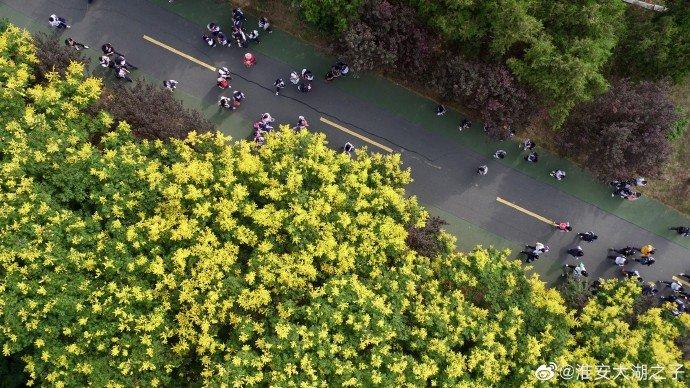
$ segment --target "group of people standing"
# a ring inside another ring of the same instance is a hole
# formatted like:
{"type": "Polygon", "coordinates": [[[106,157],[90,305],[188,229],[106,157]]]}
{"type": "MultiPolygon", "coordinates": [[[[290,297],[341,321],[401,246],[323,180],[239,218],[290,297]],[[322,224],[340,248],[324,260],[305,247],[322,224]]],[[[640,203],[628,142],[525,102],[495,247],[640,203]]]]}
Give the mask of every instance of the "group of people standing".
{"type": "MultiPolygon", "coordinates": [[[[260,43],[260,35],[258,30],[254,29],[248,32],[246,31],[245,26],[246,18],[241,8],[234,8],[232,15],[232,30],[229,36],[225,33],[217,23],[213,22],[207,24],[207,32],[201,37],[208,47],[225,46],[231,46],[231,41],[240,48],[247,48],[251,42],[260,43]]],[[[260,17],[258,24],[258,28],[268,33],[272,33],[272,28],[270,23],[266,17],[260,17]]]]}
{"type": "Polygon", "coordinates": [[[103,54],[99,60],[101,67],[112,69],[114,71],[116,78],[130,82],[133,82],[132,78],[129,76],[130,70],[136,70],[137,67],[128,62],[123,54],[117,52],[113,46],[109,43],[104,43],[101,47],[103,54]]]}
{"type": "Polygon", "coordinates": [[[632,201],[636,200],[640,198],[642,194],[633,188],[646,186],[648,182],[645,178],[639,177],[638,178],[618,181],[618,180],[610,182],[610,185],[615,188],[611,195],[613,197],[619,197],[627,200],[632,201]]]}

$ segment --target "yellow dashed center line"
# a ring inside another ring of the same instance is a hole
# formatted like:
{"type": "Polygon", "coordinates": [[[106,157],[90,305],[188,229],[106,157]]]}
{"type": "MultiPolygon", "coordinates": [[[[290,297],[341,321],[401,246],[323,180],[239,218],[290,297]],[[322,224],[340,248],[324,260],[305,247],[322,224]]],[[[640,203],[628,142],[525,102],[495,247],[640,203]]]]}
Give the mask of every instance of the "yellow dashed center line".
{"type": "Polygon", "coordinates": [[[495,198],[498,202],[508,206],[537,219],[550,225],[557,225],[554,221],[530,211],[500,197],[495,198]]]}
{"type": "Polygon", "coordinates": [[[357,133],[351,130],[327,119],[323,117],[320,117],[320,121],[325,123],[333,127],[342,131],[358,138],[366,142],[382,149],[390,153],[394,152],[392,149],[381,144],[364,136],[357,133]]]}
{"type": "Polygon", "coordinates": [[[176,49],[168,45],[146,35],[143,35],[143,39],[148,41],[171,52],[199,65],[208,69],[214,72],[217,70],[215,67],[208,64],[191,56],[176,49]]]}

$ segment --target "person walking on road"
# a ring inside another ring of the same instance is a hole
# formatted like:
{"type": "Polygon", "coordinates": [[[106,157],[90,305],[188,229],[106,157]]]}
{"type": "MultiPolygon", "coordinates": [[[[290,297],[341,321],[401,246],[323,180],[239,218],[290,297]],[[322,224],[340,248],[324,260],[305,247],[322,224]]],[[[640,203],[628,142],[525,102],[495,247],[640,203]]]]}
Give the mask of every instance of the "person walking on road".
{"type": "Polygon", "coordinates": [[[347,154],[350,157],[355,148],[350,142],[346,142],[344,146],[343,147],[343,152],[347,154]]]}
{"type": "Polygon", "coordinates": [[[577,237],[581,238],[579,239],[586,242],[591,243],[598,239],[598,236],[592,231],[587,231],[589,232],[582,233],[578,233],[577,237]]]}
{"type": "Polygon", "coordinates": [[[249,68],[253,67],[256,63],[257,62],[256,58],[253,54],[249,52],[244,54],[244,58],[243,62],[245,67],[248,68],[249,68]]]}
{"type": "Polygon", "coordinates": [[[639,271],[635,270],[628,270],[622,269],[621,272],[625,278],[635,278],[637,281],[642,282],[643,282],[643,278],[640,276],[639,271]]]}
{"type": "Polygon", "coordinates": [[[172,80],[167,80],[163,81],[163,84],[164,88],[170,91],[174,91],[176,88],[178,84],[178,81],[171,79],[172,80]]]}
{"type": "Polygon", "coordinates": [[[507,156],[507,152],[505,150],[501,149],[500,149],[496,151],[495,152],[493,156],[496,159],[503,159],[507,156]]]}
{"type": "Polygon", "coordinates": [[[567,250],[567,253],[572,256],[576,258],[580,258],[580,257],[584,256],[584,252],[580,245],[575,247],[576,248],[571,248],[567,250]]]}
{"type": "Polygon", "coordinates": [[[124,55],[118,55],[115,59],[115,65],[121,67],[122,67],[133,70],[139,69],[137,67],[126,61],[124,55]]]}
{"type": "Polygon", "coordinates": [[[536,242],[534,246],[529,245],[525,245],[525,249],[530,249],[530,250],[535,252],[538,254],[545,253],[549,252],[550,248],[546,245],[542,243],[538,242],[536,242]]]}
{"type": "Polygon", "coordinates": [[[676,281],[668,282],[670,281],[661,281],[659,282],[668,286],[672,291],[677,293],[679,292],[683,292],[684,290],[683,286],[678,282],[676,281]]]}
{"type": "Polygon", "coordinates": [[[246,18],[242,10],[238,7],[239,8],[234,8],[232,11],[232,15],[233,23],[236,28],[242,28],[243,23],[245,22],[246,18]]]}
{"type": "Polygon", "coordinates": [[[621,267],[625,266],[628,262],[628,261],[625,257],[616,255],[610,255],[606,258],[612,260],[617,266],[621,267]]]}
{"type": "Polygon", "coordinates": [[[230,84],[227,78],[222,77],[218,77],[217,80],[217,85],[221,90],[225,90],[229,88],[230,88],[230,84]]]}
{"type": "Polygon", "coordinates": [[[656,250],[651,244],[646,244],[648,245],[645,245],[640,248],[633,248],[636,250],[640,252],[642,257],[651,256],[649,255],[655,254],[656,250]]]}
{"type": "Polygon", "coordinates": [[[223,46],[228,46],[229,42],[226,36],[221,32],[219,32],[215,37],[216,42],[220,45],[223,46]]]}
{"type": "Polygon", "coordinates": [[[109,57],[116,56],[122,56],[122,54],[116,51],[114,47],[110,43],[106,43],[101,46],[101,47],[103,54],[109,57]]]}
{"type": "Polygon", "coordinates": [[[671,230],[675,230],[677,233],[678,234],[684,237],[686,237],[690,236],[690,227],[686,226],[679,226],[675,227],[672,227],[668,229],[671,230]]]}
{"type": "Polygon", "coordinates": [[[312,72],[308,69],[304,68],[301,72],[301,78],[306,81],[309,82],[313,81],[314,80],[314,76],[312,72]]]}
{"type": "Polygon", "coordinates": [[[649,266],[653,265],[655,262],[656,261],[654,257],[650,256],[646,256],[646,257],[637,258],[633,259],[637,262],[642,265],[649,266]]]}
{"type": "Polygon", "coordinates": [[[299,92],[306,93],[310,92],[312,88],[311,84],[306,82],[304,83],[300,83],[297,88],[299,92]]]}
{"type": "Polygon", "coordinates": [[[531,151],[536,147],[536,143],[530,139],[524,139],[521,145],[522,149],[525,151],[531,151]]]}
{"type": "Polygon", "coordinates": [[[299,117],[298,115],[298,120],[296,128],[297,130],[306,129],[309,125],[309,124],[305,117],[300,115],[299,117]]]}
{"type": "Polygon", "coordinates": [[[259,28],[263,30],[268,33],[272,33],[273,31],[270,23],[268,19],[267,18],[262,16],[262,17],[259,18],[258,23],[259,28]]]}
{"type": "Polygon", "coordinates": [[[207,24],[207,29],[212,37],[214,37],[218,35],[221,31],[221,29],[219,25],[218,26],[215,22],[211,22],[207,24]]]}
{"type": "Polygon", "coordinates": [[[228,109],[232,109],[232,103],[230,98],[225,96],[221,96],[218,102],[218,105],[222,108],[228,109]]]}
{"type": "Polygon", "coordinates": [[[549,247],[539,242],[537,242],[534,246],[528,245],[525,246],[525,249],[520,252],[521,254],[525,254],[526,258],[525,263],[529,263],[539,258],[540,254],[545,253],[549,251],[549,247]]]}
{"type": "Polygon", "coordinates": [[[219,78],[223,78],[229,81],[233,80],[232,79],[231,71],[226,67],[222,67],[218,68],[218,74],[219,78]]]}
{"type": "Polygon", "coordinates": [[[57,29],[66,29],[71,28],[71,26],[67,24],[67,22],[65,18],[59,17],[55,14],[51,14],[49,17],[49,25],[57,29]]]}
{"type": "Polygon", "coordinates": [[[572,227],[568,221],[560,221],[562,222],[557,222],[555,225],[556,229],[560,231],[567,232],[572,231],[572,227]]]}
{"type": "Polygon", "coordinates": [[[76,41],[72,38],[68,37],[65,41],[66,46],[71,47],[78,51],[82,50],[83,49],[89,49],[89,46],[83,44],[76,41]]]}
{"type": "Polygon", "coordinates": [[[564,264],[564,270],[567,271],[568,269],[572,270],[572,276],[576,279],[580,279],[583,277],[588,277],[588,273],[583,262],[579,262],[577,266],[575,265],[564,264]]]}
{"type": "Polygon", "coordinates": [[[208,47],[212,47],[211,48],[216,46],[216,41],[213,37],[206,35],[202,35],[202,38],[208,47]]]}
{"type": "Polygon", "coordinates": [[[279,95],[281,90],[285,87],[285,83],[283,79],[282,78],[278,78],[274,83],[275,91],[275,95],[277,96],[279,95]]]}
{"type": "Polygon", "coordinates": [[[626,257],[630,257],[634,255],[636,251],[636,248],[629,246],[620,249],[610,248],[609,247],[609,251],[612,251],[618,254],[622,255],[626,257]]]}
{"type": "Polygon", "coordinates": [[[555,170],[550,173],[550,176],[554,177],[555,179],[559,181],[563,180],[566,176],[566,175],[565,171],[558,169],[559,170],[555,170]]]}
{"type": "Polygon", "coordinates": [[[300,81],[300,77],[299,73],[296,72],[298,71],[292,71],[290,75],[290,82],[295,85],[298,85],[300,81]]]}
{"type": "Polygon", "coordinates": [[[114,63],[107,55],[103,55],[99,60],[100,65],[105,68],[109,68],[113,69],[115,68],[115,64],[114,63]]]}
{"type": "Polygon", "coordinates": [[[129,82],[133,82],[132,78],[127,74],[129,74],[129,70],[128,70],[124,67],[117,67],[116,65],[115,70],[115,74],[118,79],[122,79],[127,81],[129,82]]]}
{"type": "Polygon", "coordinates": [[[472,124],[471,121],[466,118],[463,118],[459,126],[459,131],[462,131],[471,127],[472,124]]]}

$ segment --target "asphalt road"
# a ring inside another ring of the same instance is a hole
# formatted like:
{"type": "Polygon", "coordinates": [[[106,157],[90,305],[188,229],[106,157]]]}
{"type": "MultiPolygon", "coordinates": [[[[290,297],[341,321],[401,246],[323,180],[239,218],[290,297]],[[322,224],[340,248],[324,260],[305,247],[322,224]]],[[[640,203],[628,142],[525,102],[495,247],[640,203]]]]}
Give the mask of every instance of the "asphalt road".
{"type": "Polygon", "coordinates": [[[148,1],[136,0],[97,0],[87,6],[86,0],[0,0],[11,12],[4,16],[12,20],[19,14],[46,23],[51,12],[67,18],[73,28],[61,33],[91,46],[90,54],[95,60],[100,54],[100,45],[108,41],[151,78],[180,81],[179,89],[200,99],[205,105],[214,106],[221,94],[215,83],[215,73],[178,55],[144,40],[146,35],[213,66],[228,66],[236,75],[231,85],[247,94],[247,100],[238,111],[213,113],[221,115],[241,115],[245,121],[256,119],[262,112],[269,112],[281,122],[295,123],[299,114],[308,117],[312,128],[326,133],[330,143],[336,148],[348,141],[376,152],[386,152],[319,121],[319,117],[324,117],[402,154],[405,165],[411,168],[414,181],[407,190],[418,197],[422,203],[433,206],[513,242],[533,243],[539,241],[551,246],[551,251],[532,265],[547,281],[557,278],[564,263],[574,264],[575,260],[566,256],[566,250],[577,244],[576,232],[594,230],[600,237],[594,244],[581,244],[585,251],[583,261],[594,278],[619,276],[619,269],[605,259],[607,247],[652,244],[657,248],[657,263],[649,268],[635,263],[627,267],[639,270],[646,280],[667,280],[674,274],[690,270],[690,250],[522,173],[452,141],[436,132],[407,120],[402,116],[369,104],[346,92],[317,80],[311,93],[303,95],[292,88],[287,77],[293,68],[278,60],[257,53],[258,64],[250,69],[243,68],[241,58],[245,51],[235,48],[207,48],[200,38],[204,31],[197,25],[148,1]],[[498,202],[498,196],[551,220],[568,220],[576,229],[569,233],[559,232],[546,223],[498,202]],[[274,96],[272,85],[277,76],[284,78],[288,84],[281,96],[274,96]],[[475,169],[484,163],[489,166],[488,176],[476,176],[475,169]]]}

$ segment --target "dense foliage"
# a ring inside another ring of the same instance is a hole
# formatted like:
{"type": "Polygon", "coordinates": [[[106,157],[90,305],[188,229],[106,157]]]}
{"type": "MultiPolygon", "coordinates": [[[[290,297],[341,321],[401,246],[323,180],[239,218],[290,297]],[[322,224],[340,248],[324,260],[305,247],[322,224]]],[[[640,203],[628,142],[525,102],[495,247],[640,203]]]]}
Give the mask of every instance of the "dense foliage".
{"type": "MultiPolygon", "coordinates": [[[[417,253],[406,244],[409,226],[423,230],[428,216],[415,200],[404,196],[410,173],[402,169],[399,155],[382,156],[359,151],[354,158],[328,149],[323,136],[281,128],[259,148],[245,140],[231,144],[221,133],[190,134],[183,140],[137,140],[127,122],[116,123],[104,110],[94,115],[86,109],[100,98],[100,80],[84,77],[81,64],[70,64],[63,77],[49,74],[45,83],[36,84],[32,74],[36,58],[27,34],[11,26],[0,38],[0,150],[0,315],[0,343],[5,357],[23,360],[30,384],[65,386],[186,386],[190,385],[325,386],[518,386],[535,384],[535,367],[548,362],[633,365],[643,363],[667,366],[663,374],[667,379],[682,356],[672,341],[687,337],[690,317],[673,318],[663,309],[649,309],[632,325],[625,318],[639,289],[633,282],[607,282],[578,318],[567,309],[557,291],[548,289],[536,276],[527,276],[518,261],[507,261],[507,253],[479,248],[467,254],[453,252],[453,238],[440,231],[435,257],[417,253]]],[[[684,382],[664,381],[665,386],[684,386],[684,382]]]]}
{"type": "Polygon", "coordinates": [[[44,78],[49,72],[56,72],[59,74],[64,74],[71,62],[79,62],[85,65],[89,62],[88,58],[80,51],[68,47],[60,40],[59,36],[53,35],[48,35],[44,33],[37,33],[34,38],[34,43],[36,47],[36,54],[39,60],[35,64],[37,71],[37,77],[44,78]]]}
{"type": "Polygon", "coordinates": [[[313,24],[323,32],[331,34],[334,33],[339,33],[345,30],[351,20],[356,20],[359,16],[359,9],[364,0],[352,0],[348,1],[334,0],[292,0],[299,8],[302,15],[305,19],[313,24]]]}
{"type": "Polygon", "coordinates": [[[98,103],[93,107],[97,110],[107,110],[116,121],[127,121],[132,128],[133,135],[138,138],[153,140],[167,140],[171,138],[184,139],[191,130],[200,133],[213,131],[213,124],[202,116],[199,111],[186,108],[172,93],[158,85],[154,85],[144,80],[136,80],[131,87],[110,87],[105,89],[98,103]]]}
{"type": "Polygon", "coordinates": [[[622,75],[634,77],[640,79],[662,79],[669,77],[679,82],[690,73],[690,2],[686,0],[668,0],[663,3],[669,9],[664,12],[653,12],[637,7],[629,7],[626,11],[626,27],[615,54],[615,70],[622,75]]]}
{"type": "Polygon", "coordinates": [[[343,57],[355,70],[370,70],[374,69],[392,74],[403,74],[408,77],[413,77],[423,75],[431,65],[432,45],[435,39],[417,19],[415,11],[410,7],[403,4],[392,3],[386,0],[366,0],[363,9],[361,19],[352,22],[343,34],[340,50],[343,57]]]}
{"type": "Polygon", "coordinates": [[[644,82],[636,83],[625,80],[620,80],[613,83],[610,90],[593,101],[577,108],[568,120],[558,140],[560,149],[564,154],[582,162],[584,166],[603,180],[626,179],[636,176],[654,177],[660,172],[669,156],[670,150],[668,136],[678,118],[673,102],[669,100],[668,85],[660,82],[644,82]]]}

